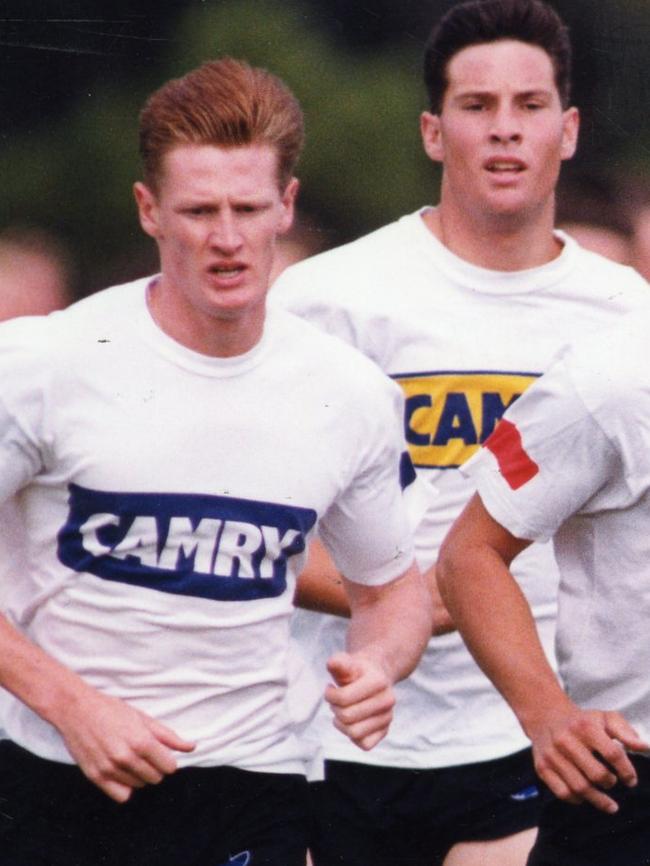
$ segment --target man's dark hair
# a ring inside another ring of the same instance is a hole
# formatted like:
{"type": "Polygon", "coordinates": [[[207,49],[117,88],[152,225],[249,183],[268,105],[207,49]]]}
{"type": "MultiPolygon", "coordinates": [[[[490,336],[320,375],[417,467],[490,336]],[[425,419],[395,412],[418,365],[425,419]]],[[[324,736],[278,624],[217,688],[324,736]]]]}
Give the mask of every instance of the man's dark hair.
{"type": "Polygon", "coordinates": [[[436,114],[440,113],[448,82],[447,74],[450,61],[460,51],[469,46],[494,42],[506,39],[514,39],[542,48],[549,56],[553,64],[556,85],[564,108],[569,106],[571,79],[571,47],[567,27],[554,9],[541,0],[471,0],[452,7],[432,30],[426,45],[424,60],[424,79],[428,94],[431,111],[436,114]]]}

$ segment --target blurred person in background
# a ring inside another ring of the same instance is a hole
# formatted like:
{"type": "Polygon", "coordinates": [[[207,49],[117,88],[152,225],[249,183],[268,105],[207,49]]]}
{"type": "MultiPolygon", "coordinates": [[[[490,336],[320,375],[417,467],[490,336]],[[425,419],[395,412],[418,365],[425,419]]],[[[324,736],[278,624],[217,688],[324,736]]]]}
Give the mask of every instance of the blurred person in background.
{"type": "Polygon", "coordinates": [[[646,190],[646,195],[635,210],[633,216],[632,259],[632,264],[646,279],[650,280],[650,181],[646,190]]]}
{"type": "MultiPolygon", "coordinates": [[[[63,244],[49,230],[14,226],[0,231],[0,322],[20,316],[43,315],[64,308],[72,299],[72,274],[69,255],[63,244]]],[[[25,566],[20,553],[24,551],[23,528],[18,512],[18,503],[12,498],[0,506],[0,609],[7,589],[9,575],[18,573],[25,566]]],[[[2,700],[7,696],[0,692],[0,719],[2,700]]]]}
{"type": "MultiPolygon", "coordinates": [[[[43,229],[28,228],[15,226],[0,231],[0,322],[21,316],[44,315],[67,306],[72,298],[72,274],[69,256],[63,244],[51,233],[43,229]]],[[[5,592],[8,574],[18,566],[16,560],[24,546],[20,541],[22,528],[16,512],[16,502],[11,500],[0,507],[0,605],[5,592]]]]}
{"type": "Polygon", "coordinates": [[[166,83],[149,98],[139,117],[144,179],[133,186],[141,227],[158,245],[160,273],[101,291],[51,316],[16,318],[0,326],[0,501],[17,494],[25,531],[27,568],[13,575],[0,626],[0,683],[12,694],[3,716],[7,737],[0,744],[0,866],[179,866],[305,866],[308,750],[298,739],[287,709],[288,645],[295,582],[316,527],[344,575],[352,612],[347,638],[328,662],[335,684],[326,691],[338,727],[365,749],[377,744],[391,722],[394,682],[412,671],[431,631],[431,598],[416,567],[399,476],[403,452],[401,392],[363,356],[283,310],[266,315],[266,298],[276,238],[291,227],[298,182],[293,173],[303,142],[302,112],[291,91],[271,73],[225,57],[166,83]]]}
{"type": "MultiPolygon", "coordinates": [[[[435,866],[522,866],[535,836],[540,800],[529,743],[510,709],[472,659],[440,599],[433,566],[443,537],[474,490],[459,469],[494,429],[504,411],[547,368],[559,346],[582,333],[608,329],[628,311],[648,306],[646,283],[631,270],[588,251],[554,227],[557,182],[562,162],[575,155],[579,115],[570,102],[571,54],[567,29],[549,4],[532,0],[480,0],[455,4],[431,33],[425,56],[424,72],[431,108],[421,116],[422,141],[427,155],[442,166],[441,199],[359,240],[293,266],[280,276],[272,293],[277,302],[357,347],[401,385],[406,397],[405,435],[418,474],[437,489],[437,499],[417,530],[417,558],[430,577],[438,630],[450,632],[433,638],[417,670],[399,687],[394,723],[386,739],[365,756],[330,729],[325,705],[308,732],[325,749],[326,782],[314,784],[316,824],[312,845],[315,866],[435,866]]],[[[320,613],[303,612],[294,621],[294,635],[317,673],[345,627],[343,620],[325,612],[344,613],[336,572],[316,550],[298,586],[298,603],[320,613]]],[[[550,544],[535,544],[513,562],[514,573],[531,604],[546,653],[552,661],[558,575],[550,544]]]]}
{"type": "Polygon", "coordinates": [[[26,315],[43,315],[65,307],[72,299],[71,272],[69,255],[60,241],[48,231],[42,229],[11,227],[0,232],[0,321],[26,315]]]}
{"type": "Polygon", "coordinates": [[[629,243],[629,262],[646,280],[650,279],[650,175],[637,171],[630,171],[617,174],[612,185],[613,195],[608,197],[608,201],[601,201],[600,222],[614,227],[617,223],[620,229],[624,231],[629,243]]]}
{"type": "Polygon", "coordinates": [[[567,233],[584,248],[624,265],[631,265],[633,256],[633,221],[628,211],[625,189],[616,179],[606,176],[588,176],[558,189],[556,221],[558,228],[567,233]]]}
{"type": "Polygon", "coordinates": [[[271,285],[280,274],[288,267],[322,251],[327,247],[326,233],[309,218],[297,212],[294,223],[289,231],[278,239],[275,247],[270,277],[271,285]]]}
{"type": "Polygon", "coordinates": [[[594,252],[620,264],[631,265],[633,255],[631,237],[618,230],[600,222],[567,222],[559,224],[559,228],[574,239],[583,248],[594,252]]]}

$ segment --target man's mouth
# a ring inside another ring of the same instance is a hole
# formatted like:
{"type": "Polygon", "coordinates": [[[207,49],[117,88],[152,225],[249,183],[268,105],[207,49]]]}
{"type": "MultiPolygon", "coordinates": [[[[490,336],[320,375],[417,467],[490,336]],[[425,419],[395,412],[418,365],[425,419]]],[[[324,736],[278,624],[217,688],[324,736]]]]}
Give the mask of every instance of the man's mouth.
{"type": "Polygon", "coordinates": [[[516,174],[525,171],[525,166],[521,161],[507,160],[491,160],[485,166],[487,170],[492,173],[511,173],[516,174]]]}
{"type": "Polygon", "coordinates": [[[243,272],[245,268],[244,265],[214,265],[209,268],[210,273],[214,274],[220,277],[228,278],[237,276],[243,272]]]}

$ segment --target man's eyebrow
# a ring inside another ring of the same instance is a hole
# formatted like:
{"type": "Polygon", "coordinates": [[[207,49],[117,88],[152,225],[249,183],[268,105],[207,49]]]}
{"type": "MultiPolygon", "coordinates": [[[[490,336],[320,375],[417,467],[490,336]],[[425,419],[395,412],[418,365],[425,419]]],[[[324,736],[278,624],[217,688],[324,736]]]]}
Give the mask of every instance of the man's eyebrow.
{"type": "Polygon", "coordinates": [[[488,88],[469,87],[465,89],[460,89],[453,94],[453,99],[476,98],[487,98],[494,95],[495,91],[488,88]]]}
{"type": "MultiPolygon", "coordinates": [[[[472,98],[481,99],[490,98],[498,95],[497,90],[488,88],[469,88],[466,90],[460,90],[453,95],[454,100],[472,98]]],[[[552,96],[552,91],[545,87],[538,87],[519,91],[515,91],[513,95],[518,98],[527,98],[545,96],[547,97],[552,96]]]]}
{"type": "Polygon", "coordinates": [[[533,88],[523,91],[518,92],[516,95],[519,97],[527,98],[538,97],[552,97],[552,90],[542,87],[537,88],[533,88]]]}

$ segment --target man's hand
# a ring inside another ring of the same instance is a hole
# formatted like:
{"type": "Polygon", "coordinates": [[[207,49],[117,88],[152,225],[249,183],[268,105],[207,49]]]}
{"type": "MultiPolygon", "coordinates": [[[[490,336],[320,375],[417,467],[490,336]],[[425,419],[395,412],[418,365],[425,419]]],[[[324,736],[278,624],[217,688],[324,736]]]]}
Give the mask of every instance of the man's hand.
{"type": "Polygon", "coordinates": [[[119,699],[100,692],[87,683],[77,674],[46,653],[18,631],[4,616],[0,613],[0,677],[4,687],[60,732],[72,757],[86,776],[111,798],[119,802],[127,801],[134,788],[156,783],[177,769],[173,751],[191,752],[196,746],[181,739],[171,730],[119,699]]]}
{"type": "Polygon", "coordinates": [[[650,748],[619,713],[580,709],[570,702],[558,713],[546,714],[539,727],[527,726],[532,741],[536,772],[558,798],[574,803],[588,802],[600,810],[612,814],[619,810],[617,803],[603,791],[611,788],[619,781],[628,786],[634,786],[637,782],[636,772],[625,750],[646,751],[650,748]]]}
{"type": "Polygon", "coordinates": [[[78,699],[64,709],[56,723],[71,755],[87,777],[116,802],[127,802],[134,788],[140,788],[147,784],[156,784],[177,769],[173,751],[189,752],[196,748],[194,744],[184,741],[168,728],[120,700],[86,686],[78,699]]]}
{"type": "Polygon", "coordinates": [[[432,630],[431,599],[426,584],[416,566],[412,564],[406,571],[390,582],[376,586],[367,586],[343,579],[351,610],[351,618],[347,636],[347,652],[336,653],[328,662],[328,669],[336,684],[327,687],[325,695],[334,712],[334,725],[365,751],[373,748],[386,734],[391,721],[395,699],[393,684],[413,671],[427,643],[432,630]]]}
{"type": "Polygon", "coordinates": [[[390,677],[376,661],[364,656],[362,652],[354,653],[340,652],[331,657],[328,663],[328,670],[337,684],[326,687],[325,697],[334,712],[334,726],[346,735],[363,750],[370,750],[386,735],[392,718],[395,698],[390,677]]]}

